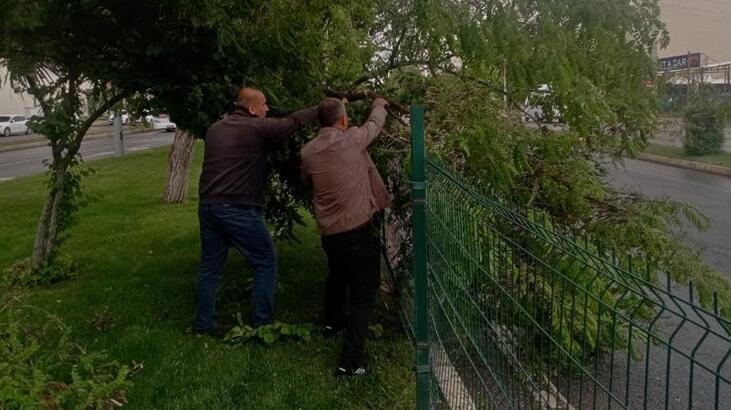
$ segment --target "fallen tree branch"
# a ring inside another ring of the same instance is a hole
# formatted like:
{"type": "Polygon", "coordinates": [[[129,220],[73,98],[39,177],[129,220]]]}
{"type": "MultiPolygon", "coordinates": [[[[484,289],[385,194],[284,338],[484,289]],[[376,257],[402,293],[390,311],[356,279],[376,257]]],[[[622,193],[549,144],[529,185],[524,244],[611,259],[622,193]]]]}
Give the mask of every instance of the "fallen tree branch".
{"type": "Polygon", "coordinates": [[[357,91],[339,91],[328,87],[325,91],[325,94],[329,97],[344,99],[348,101],[354,101],[371,100],[379,97],[388,100],[389,105],[386,109],[389,115],[398,121],[402,125],[406,127],[410,126],[400,115],[408,115],[410,112],[410,108],[397,101],[383,97],[376,92],[371,90],[357,91]]]}

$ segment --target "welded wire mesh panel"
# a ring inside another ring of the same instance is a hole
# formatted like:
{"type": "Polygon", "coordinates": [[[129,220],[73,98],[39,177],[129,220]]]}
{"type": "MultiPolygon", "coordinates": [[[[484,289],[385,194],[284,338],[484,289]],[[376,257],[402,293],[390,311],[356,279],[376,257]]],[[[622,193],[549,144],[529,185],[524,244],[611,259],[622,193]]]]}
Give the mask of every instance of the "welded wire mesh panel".
{"type": "Polygon", "coordinates": [[[408,335],[413,341],[415,329],[414,303],[415,299],[414,288],[414,281],[412,269],[412,248],[410,212],[407,208],[393,210],[386,210],[383,217],[381,240],[382,246],[382,271],[388,274],[390,283],[395,287],[394,291],[398,293],[400,305],[400,314],[408,335]]]}
{"type": "Polygon", "coordinates": [[[439,163],[427,160],[427,243],[429,292],[430,352],[433,388],[442,394],[432,396],[432,406],[462,409],[505,408],[595,409],[641,408],[656,409],[731,409],[731,340],[726,330],[731,326],[716,310],[700,308],[692,284],[683,292],[672,291],[666,275],[651,270],[637,272],[629,258],[611,257],[599,247],[562,234],[538,213],[516,210],[492,196],[479,193],[439,163]]]}

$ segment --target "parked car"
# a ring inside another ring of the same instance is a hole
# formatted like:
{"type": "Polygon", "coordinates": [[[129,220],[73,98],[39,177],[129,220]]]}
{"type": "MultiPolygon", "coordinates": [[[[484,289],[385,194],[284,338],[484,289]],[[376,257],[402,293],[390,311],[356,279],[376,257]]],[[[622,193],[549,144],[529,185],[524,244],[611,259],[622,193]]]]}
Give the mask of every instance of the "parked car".
{"type": "MultiPolygon", "coordinates": [[[[129,113],[125,110],[121,110],[120,112],[122,119],[122,124],[125,125],[129,125],[130,123],[130,117],[129,113]]],[[[114,117],[115,119],[116,113],[114,112],[110,112],[110,114],[108,118],[108,123],[109,125],[113,125],[114,117]]]]}
{"type": "Polygon", "coordinates": [[[151,115],[149,121],[155,130],[160,130],[164,129],[169,132],[170,131],[174,131],[176,128],[176,124],[171,121],[170,117],[166,114],[161,114],[157,115],[151,115]]]}
{"type": "Polygon", "coordinates": [[[8,137],[14,134],[18,134],[22,133],[26,134],[30,134],[30,130],[27,125],[27,118],[21,115],[13,114],[4,115],[0,114],[0,132],[2,132],[2,135],[8,137]]]}
{"type": "Polygon", "coordinates": [[[563,124],[563,119],[561,111],[558,107],[552,104],[553,97],[549,86],[548,84],[541,85],[528,95],[524,104],[524,121],[528,123],[540,121],[541,122],[549,122],[559,124],[563,124]],[[549,113],[544,112],[544,108],[551,107],[551,112],[549,113]]]}
{"type": "Polygon", "coordinates": [[[139,118],[139,122],[142,122],[147,125],[151,125],[152,123],[152,119],[155,115],[148,109],[144,109],[143,108],[141,117],[139,118]]]}

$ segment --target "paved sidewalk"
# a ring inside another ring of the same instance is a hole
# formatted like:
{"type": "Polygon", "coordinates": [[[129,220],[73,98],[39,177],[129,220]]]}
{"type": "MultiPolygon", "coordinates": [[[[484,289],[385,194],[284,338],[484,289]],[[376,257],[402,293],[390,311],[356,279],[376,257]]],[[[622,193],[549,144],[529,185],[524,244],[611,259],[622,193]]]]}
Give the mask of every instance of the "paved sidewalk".
{"type": "Polygon", "coordinates": [[[731,177],[731,168],[723,166],[704,163],[676,158],[644,153],[640,153],[637,158],[639,160],[677,167],[704,172],[722,176],[731,177]]]}

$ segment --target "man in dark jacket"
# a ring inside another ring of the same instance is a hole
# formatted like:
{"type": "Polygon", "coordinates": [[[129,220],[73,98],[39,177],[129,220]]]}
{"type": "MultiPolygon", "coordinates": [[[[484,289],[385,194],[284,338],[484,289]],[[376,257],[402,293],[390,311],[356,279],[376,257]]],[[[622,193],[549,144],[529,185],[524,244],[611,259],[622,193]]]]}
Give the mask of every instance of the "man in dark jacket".
{"type": "Polygon", "coordinates": [[[225,118],[213,124],[206,133],[204,159],[199,187],[200,204],[199,211],[201,238],[201,262],[197,283],[197,308],[194,329],[196,333],[207,333],[216,331],[215,306],[219,281],[229,248],[233,246],[246,257],[253,270],[252,325],[258,326],[270,323],[272,319],[277,270],[276,255],[271,238],[262,214],[264,203],[264,189],[268,174],[267,155],[272,142],[276,139],[288,136],[317,118],[317,108],[313,107],[296,112],[284,118],[266,118],[268,110],[266,98],[261,91],[251,88],[242,88],[238,94],[236,110],[225,118]]]}

